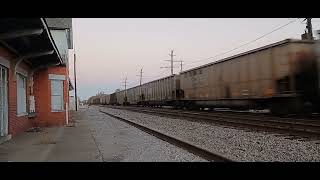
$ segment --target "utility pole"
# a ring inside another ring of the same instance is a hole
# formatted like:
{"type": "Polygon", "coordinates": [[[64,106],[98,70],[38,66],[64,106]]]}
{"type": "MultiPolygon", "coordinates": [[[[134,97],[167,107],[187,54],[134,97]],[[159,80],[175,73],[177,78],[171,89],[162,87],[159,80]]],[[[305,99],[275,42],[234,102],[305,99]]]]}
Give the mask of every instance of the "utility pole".
{"type": "Polygon", "coordinates": [[[172,49],[170,54],[169,54],[171,58],[171,75],[173,75],[173,56],[176,56],[173,54],[173,50],[172,49]]]}
{"type": "Polygon", "coordinates": [[[180,61],[180,72],[182,72],[183,68],[183,63],[182,65],[183,61],[181,59],[180,61]]]}
{"type": "Polygon", "coordinates": [[[164,60],[166,61],[170,61],[170,65],[171,63],[170,67],[159,67],[162,68],[170,68],[171,70],[171,75],[173,75],[173,70],[174,66],[173,65],[174,62],[179,62],[181,61],[174,61],[173,58],[173,57],[177,55],[174,55],[173,50],[170,51],[172,52],[168,55],[172,58],[169,60],[164,60]]]}
{"type": "Polygon", "coordinates": [[[125,78],[124,84],[125,82],[125,98],[127,96],[127,92],[126,88],[127,82],[127,75],[125,78]]]}
{"type": "Polygon", "coordinates": [[[304,19],[307,20],[307,26],[306,27],[308,31],[308,39],[310,40],[314,40],[312,29],[312,24],[311,19],[313,18],[308,18],[304,19]]]}
{"type": "Polygon", "coordinates": [[[124,96],[124,105],[126,105],[127,101],[127,87],[126,89],[127,85],[127,77],[126,75],[124,82],[123,81],[125,89],[124,90],[125,95],[124,96]]]}
{"type": "Polygon", "coordinates": [[[141,68],[139,76],[138,74],[137,77],[138,75],[140,79],[139,86],[139,90],[140,100],[142,97],[142,93],[141,89],[142,81],[142,75],[143,71],[142,73],[143,68],[141,68]]]}
{"type": "Polygon", "coordinates": [[[142,75],[143,71],[142,73],[143,68],[141,68],[140,73],[140,87],[139,85],[140,97],[142,101],[142,93],[141,89],[142,79],[142,75]]]}
{"type": "Polygon", "coordinates": [[[140,73],[140,87],[142,83],[142,75],[143,71],[142,73],[143,68],[141,68],[140,73]]]}
{"type": "Polygon", "coordinates": [[[77,94],[77,85],[76,70],[76,60],[75,45],[74,48],[74,76],[75,90],[75,110],[78,111],[78,102],[77,99],[78,101],[77,94]]]}
{"type": "MultiPolygon", "coordinates": [[[[74,88],[75,92],[75,110],[78,111],[78,104],[77,89],[77,85],[76,70],[76,45],[75,40],[73,40],[73,44],[74,56],[74,76],[75,90],[74,88]]],[[[74,33],[74,28],[76,27],[73,27],[73,35],[74,33]]]]}

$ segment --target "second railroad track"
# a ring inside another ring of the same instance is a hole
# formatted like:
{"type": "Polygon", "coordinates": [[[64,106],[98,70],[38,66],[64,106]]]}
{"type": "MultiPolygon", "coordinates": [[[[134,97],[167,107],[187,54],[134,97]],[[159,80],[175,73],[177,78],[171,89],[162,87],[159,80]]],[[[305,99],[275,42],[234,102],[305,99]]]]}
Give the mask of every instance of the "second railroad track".
{"type": "Polygon", "coordinates": [[[158,109],[148,108],[134,107],[112,106],[107,106],[111,108],[129,110],[131,111],[167,117],[180,118],[188,120],[202,122],[212,124],[217,124],[225,126],[233,126],[231,127],[250,129],[254,130],[279,133],[301,138],[301,137],[309,139],[320,139],[320,122],[314,121],[310,121],[301,119],[273,117],[264,117],[224,113],[196,112],[191,111],[157,108],[158,109]]]}

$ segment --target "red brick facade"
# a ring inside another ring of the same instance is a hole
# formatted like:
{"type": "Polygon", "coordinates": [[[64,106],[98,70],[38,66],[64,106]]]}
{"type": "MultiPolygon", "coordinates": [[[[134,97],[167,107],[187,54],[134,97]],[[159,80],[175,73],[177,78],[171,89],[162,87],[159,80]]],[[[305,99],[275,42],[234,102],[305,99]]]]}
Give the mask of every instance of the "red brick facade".
{"type": "Polygon", "coordinates": [[[69,103],[68,92],[68,83],[67,79],[68,75],[68,69],[65,67],[50,67],[50,68],[43,70],[37,71],[34,75],[34,87],[35,105],[37,116],[35,119],[35,122],[37,126],[53,126],[62,125],[66,123],[66,116],[65,111],[61,112],[51,112],[51,84],[50,79],[48,79],[49,74],[64,75],[66,76],[66,80],[65,80],[63,85],[64,93],[64,110],[66,109],[65,104],[65,103],[69,103]]]}
{"type": "MultiPolygon", "coordinates": [[[[22,116],[18,117],[17,114],[17,89],[14,68],[16,62],[16,58],[15,56],[4,49],[0,47],[0,56],[10,61],[10,67],[8,70],[8,133],[14,136],[18,133],[23,131],[31,127],[32,127],[32,120],[31,120],[26,116],[22,116]]],[[[30,72],[30,71],[26,64],[22,63],[18,66],[28,72],[30,72]]],[[[29,88],[28,88],[26,89],[28,95],[30,90],[29,88]]],[[[27,97],[27,111],[29,102],[27,97]]],[[[28,82],[29,81],[25,81],[27,82],[26,87],[28,87],[28,82]]]]}
{"type": "MultiPolygon", "coordinates": [[[[0,47],[0,56],[10,62],[10,66],[8,69],[8,134],[14,136],[34,126],[42,126],[63,125],[66,121],[65,117],[66,117],[65,111],[61,112],[51,112],[51,84],[48,78],[49,74],[54,74],[65,75],[66,79],[64,82],[64,104],[69,102],[68,83],[68,68],[64,67],[49,67],[48,69],[40,70],[34,72],[33,79],[33,94],[35,97],[35,101],[36,117],[29,119],[27,115],[19,116],[17,114],[17,85],[15,71],[14,69],[16,62],[17,57],[16,57],[4,48],[0,47]]],[[[31,91],[30,81],[32,70],[23,62],[19,64],[19,68],[28,73],[28,76],[26,80],[26,94],[27,92],[26,101],[26,109],[29,113],[29,98],[31,91]]]]}

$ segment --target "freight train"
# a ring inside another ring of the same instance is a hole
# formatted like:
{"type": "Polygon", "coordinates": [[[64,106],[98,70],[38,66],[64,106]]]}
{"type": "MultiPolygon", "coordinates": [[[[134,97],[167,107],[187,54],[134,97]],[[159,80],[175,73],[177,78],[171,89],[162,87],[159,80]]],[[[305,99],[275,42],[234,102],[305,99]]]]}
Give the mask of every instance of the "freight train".
{"type": "Polygon", "coordinates": [[[287,39],[282,41],[275,43],[239,54],[169,76],[159,79],[134,87],[107,95],[92,98],[89,102],[97,104],[126,105],[157,106],[172,106],[176,108],[206,108],[213,109],[218,107],[240,109],[268,109],[273,113],[280,114],[310,112],[319,111],[319,94],[319,60],[317,52],[317,41],[311,40],[301,40],[287,39]]]}

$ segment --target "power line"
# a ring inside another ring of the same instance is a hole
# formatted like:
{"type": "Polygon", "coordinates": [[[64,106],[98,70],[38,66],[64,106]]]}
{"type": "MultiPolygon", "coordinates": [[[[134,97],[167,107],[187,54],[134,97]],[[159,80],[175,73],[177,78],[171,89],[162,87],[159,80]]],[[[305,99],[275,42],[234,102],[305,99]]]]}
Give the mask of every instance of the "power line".
{"type": "MultiPolygon", "coordinates": [[[[128,88],[127,89],[129,83],[129,86],[130,84],[129,82],[128,84],[127,77],[125,77],[124,81],[121,83],[125,83],[120,85],[123,86],[125,86],[125,90],[124,88],[125,94],[126,92],[128,88]]],[[[148,79],[158,78],[159,77],[164,75],[164,73],[169,69],[164,70],[166,71],[162,71],[162,73],[158,74],[160,75],[145,77],[148,79]]],[[[143,76],[142,75],[142,74],[136,76],[140,76],[141,78],[141,80],[143,76]]],[[[142,80],[140,82],[140,87],[142,84],[142,80]]],[[[142,73],[142,69],[141,68],[140,73],[142,73]]]]}
{"type": "Polygon", "coordinates": [[[215,58],[215,57],[223,55],[238,49],[242,47],[252,43],[272,33],[281,29],[298,20],[300,18],[296,19],[295,19],[291,21],[290,22],[283,25],[263,35],[253,40],[239,46],[230,50],[216,55],[208,58],[202,59],[197,61],[189,62],[188,64],[196,63],[199,62],[210,59],[215,58]]]}
{"type": "Polygon", "coordinates": [[[169,69],[165,69],[167,70],[162,71],[159,75],[148,77],[148,79],[157,78],[164,75],[164,73],[169,69]]]}
{"type": "MultiPolygon", "coordinates": [[[[230,50],[216,55],[211,57],[202,59],[197,61],[192,61],[188,63],[184,64],[187,65],[189,65],[190,64],[199,62],[205,60],[211,59],[228,53],[238,49],[242,47],[252,43],[272,33],[281,29],[298,20],[300,18],[297,18],[269,32],[253,40],[239,46],[230,50]]],[[[172,58],[170,60],[166,60],[164,61],[169,61],[171,62],[171,66],[169,67],[159,67],[162,68],[170,68],[171,70],[171,75],[173,75],[173,71],[174,65],[173,67],[173,62],[180,62],[180,69],[182,72],[182,60],[178,61],[174,61],[173,58],[173,56],[177,56],[173,54],[173,50],[170,51],[172,52],[168,55],[172,58]]],[[[162,73],[156,76],[147,77],[145,77],[149,79],[152,78],[157,78],[163,75],[164,72],[167,72],[165,71],[162,72],[162,73]]],[[[142,75],[141,73],[140,76],[140,86],[141,84],[142,75]]],[[[125,91],[126,89],[126,80],[125,82],[125,91]]],[[[141,72],[142,74],[142,69],[141,68],[141,72]]]]}

